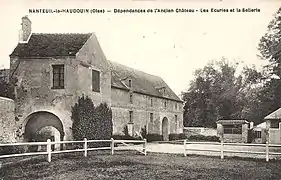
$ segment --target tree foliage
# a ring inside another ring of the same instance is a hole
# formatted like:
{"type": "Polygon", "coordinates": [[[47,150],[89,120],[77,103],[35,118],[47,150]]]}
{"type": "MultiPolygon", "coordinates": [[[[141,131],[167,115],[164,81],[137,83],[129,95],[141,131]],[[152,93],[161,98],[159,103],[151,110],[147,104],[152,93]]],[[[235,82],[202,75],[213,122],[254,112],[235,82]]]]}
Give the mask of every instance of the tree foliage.
{"type": "Polygon", "coordinates": [[[216,121],[219,119],[247,118],[252,120],[254,114],[251,114],[253,108],[255,107],[257,99],[252,99],[252,96],[257,96],[259,84],[260,84],[262,75],[253,67],[244,67],[240,73],[238,69],[240,63],[231,64],[227,59],[223,58],[220,61],[210,62],[204,68],[196,70],[194,80],[191,82],[190,87],[187,92],[182,93],[183,100],[185,101],[184,112],[184,126],[193,126],[216,127],[216,121]]]}
{"type": "Polygon", "coordinates": [[[0,78],[0,95],[1,97],[5,97],[9,98],[14,99],[14,81],[9,80],[11,81],[8,82],[5,78],[0,78]]]}
{"type": "Polygon", "coordinates": [[[113,131],[112,114],[111,108],[105,103],[101,103],[99,106],[95,107],[91,99],[87,96],[85,98],[84,94],[83,96],[79,98],[77,103],[72,107],[72,114],[71,119],[73,120],[72,129],[73,136],[74,140],[82,140],[83,138],[92,139],[90,140],[97,139],[110,139],[113,131]]]}
{"type": "Polygon", "coordinates": [[[262,91],[260,95],[261,104],[263,108],[264,114],[267,114],[275,110],[281,106],[281,84],[280,80],[281,76],[281,8],[279,8],[275,14],[273,20],[269,23],[267,31],[264,36],[260,40],[259,46],[258,48],[260,52],[260,57],[264,60],[266,60],[270,63],[263,68],[267,72],[265,77],[266,82],[262,91]]]}

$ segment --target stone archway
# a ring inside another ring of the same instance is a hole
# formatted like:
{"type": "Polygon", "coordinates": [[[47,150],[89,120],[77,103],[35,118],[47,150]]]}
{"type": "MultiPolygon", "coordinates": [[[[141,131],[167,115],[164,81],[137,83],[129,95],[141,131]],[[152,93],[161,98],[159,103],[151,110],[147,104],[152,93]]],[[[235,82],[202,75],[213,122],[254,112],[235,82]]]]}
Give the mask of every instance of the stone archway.
{"type": "MultiPolygon", "coordinates": [[[[49,138],[53,140],[58,140],[62,141],[64,138],[64,132],[63,125],[60,119],[55,115],[49,112],[44,111],[41,111],[30,114],[26,119],[26,123],[24,133],[24,137],[25,141],[45,141],[44,137],[39,137],[43,134],[45,138],[49,138]],[[38,140],[36,139],[34,138],[38,138],[38,140]],[[40,136],[37,135],[41,134],[40,135],[40,136]]],[[[61,143],[61,147],[62,149],[62,145],[61,143]]]]}
{"type": "Polygon", "coordinates": [[[169,139],[168,125],[168,121],[167,117],[164,117],[162,121],[162,133],[163,141],[168,141],[169,139]]]}

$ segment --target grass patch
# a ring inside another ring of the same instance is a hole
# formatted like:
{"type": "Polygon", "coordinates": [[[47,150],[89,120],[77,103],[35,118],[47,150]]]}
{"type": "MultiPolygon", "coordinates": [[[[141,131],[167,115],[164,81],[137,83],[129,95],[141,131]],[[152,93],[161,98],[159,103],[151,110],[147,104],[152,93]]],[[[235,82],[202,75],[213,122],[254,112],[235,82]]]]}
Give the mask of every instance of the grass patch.
{"type": "Polygon", "coordinates": [[[257,160],[233,158],[229,158],[221,160],[219,157],[210,157],[191,155],[185,157],[175,154],[167,154],[149,153],[146,157],[134,151],[117,151],[113,156],[109,155],[109,151],[94,151],[88,153],[88,157],[83,157],[83,153],[55,154],[52,157],[52,163],[47,162],[46,156],[33,157],[28,160],[18,161],[13,157],[14,163],[4,165],[0,170],[0,179],[68,179],[154,179],[222,179],[279,179],[281,176],[281,165],[280,161],[265,162],[264,160],[257,160]]]}

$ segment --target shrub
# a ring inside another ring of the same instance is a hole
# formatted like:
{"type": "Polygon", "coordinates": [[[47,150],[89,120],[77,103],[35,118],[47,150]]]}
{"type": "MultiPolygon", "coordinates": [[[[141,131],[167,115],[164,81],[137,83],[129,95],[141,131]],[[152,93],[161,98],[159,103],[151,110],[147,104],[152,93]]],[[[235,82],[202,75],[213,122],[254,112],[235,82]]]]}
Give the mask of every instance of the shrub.
{"type": "Polygon", "coordinates": [[[146,124],[141,130],[140,135],[141,133],[142,138],[145,138],[143,139],[147,138],[147,131],[146,124]]]}
{"type": "Polygon", "coordinates": [[[15,96],[14,91],[14,87],[17,80],[18,79],[14,78],[10,79],[9,83],[8,80],[7,82],[5,78],[0,78],[0,96],[9,98],[14,99],[15,96]]]}
{"type": "MultiPolygon", "coordinates": [[[[74,140],[82,140],[86,138],[90,140],[105,139],[110,139],[113,131],[112,114],[111,108],[105,103],[101,103],[99,106],[95,107],[92,101],[88,96],[86,98],[83,94],[83,96],[79,98],[77,103],[72,107],[72,113],[71,118],[73,121],[72,129],[73,135],[74,140]]],[[[104,143],[91,143],[92,146],[97,147],[104,146],[104,143]]]]}
{"type": "Polygon", "coordinates": [[[180,141],[182,139],[187,139],[187,137],[184,133],[180,133],[179,136],[180,141]]]}
{"type": "Polygon", "coordinates": [[[139,137],[134,137],[126,135],[113,135],[112,138],[116,140],[141,140],[141,138],[139,137]]]}
{"type": "Polygon", "coordinates": [[[211,136],[197,135],[193,135],[188,138],[189,140],[200,141],[206,141],[219,142],[219,137],[215,136],[211,136]]]}
{"type": "Polygon", "coordinates": [[[181,140],[186,139],[186,135],[183,133],[178,134],[172,133],[174,134],[169,134],[169,141],[177,140],[181,140]]]}
{"type": "Polygon", "coordinates": [[[177,134],[171,133],[173,134],[169,134],[169,141],[178,140],[179,139],[179,135],[177,134]]]}
{"type": "Polygon", "coordinates": [[[19,154],[27,152],[27,147],[25,146],[2,146],[4,147],[0,147],[0,155],[16,154],[19,154]]]}
{"type": "Polygon", "coordinates": [[[129,137],[130,137],[128,130],[128,126],[126,124],[123,128],[123,130],[124,136],[129,137]]]}
{"type": "Polygon", "coordinates": [[[162,141],[163,140],[163,136],[159,134],[147,134],[146,136],[147,142],[158,141],[162,141]]]}
{"type": "Polygon", "coordinates": [[[140,140],[143,138],[139,137],[134,137],[129,135],[128,128],[126,124],[123,129],[123,131],[124,135],[117,134],[112,136],[113,139],[120,140],[140,140]]]}

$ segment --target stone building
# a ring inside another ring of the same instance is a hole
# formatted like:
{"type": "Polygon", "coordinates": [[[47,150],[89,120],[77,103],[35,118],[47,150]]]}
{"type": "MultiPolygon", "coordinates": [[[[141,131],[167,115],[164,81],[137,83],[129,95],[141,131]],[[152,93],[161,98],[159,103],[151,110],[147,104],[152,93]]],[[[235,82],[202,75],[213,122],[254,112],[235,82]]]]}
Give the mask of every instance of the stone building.
{"type": "Polygon", "coordinates": [[[265,129],[267,133],[265,134],[266,138],[270,144],[281,144],[281,108],[280,108],[269,114],[264,118],[265,124],[265,129]]]}
{"type": "Polygon", "coordinates": [[[22,18],[22,28],[19,42],[10,56],[10,78],[16,78],[15,97],[14,103],[15,105],[15,119],[12,123],[16,129],[16,138],[23,140],[30,140],[33,134],[46,127],[55,127],[59,132],[59,137],[55,137],[55,140],[68,140],[72,139],[72,131],[71,108],[82,94],[89,96],[93,101],[95,105],[105,102],[111,106],[113,114],[113,128],[114,134],[122,133],[124,126],[128,126],[131,134],[139,132],[146,125],[148,133],[155,133],[163,135],[166,141],[169,133],[181,133],[183,128],[183,106],[182,102],[178,97],[160,77],[154,76],[107,60],[99,43],[97,38],[94,33],[80,34],[53,34],[31,33],[31,22],[27,16],[22,18]]]}

